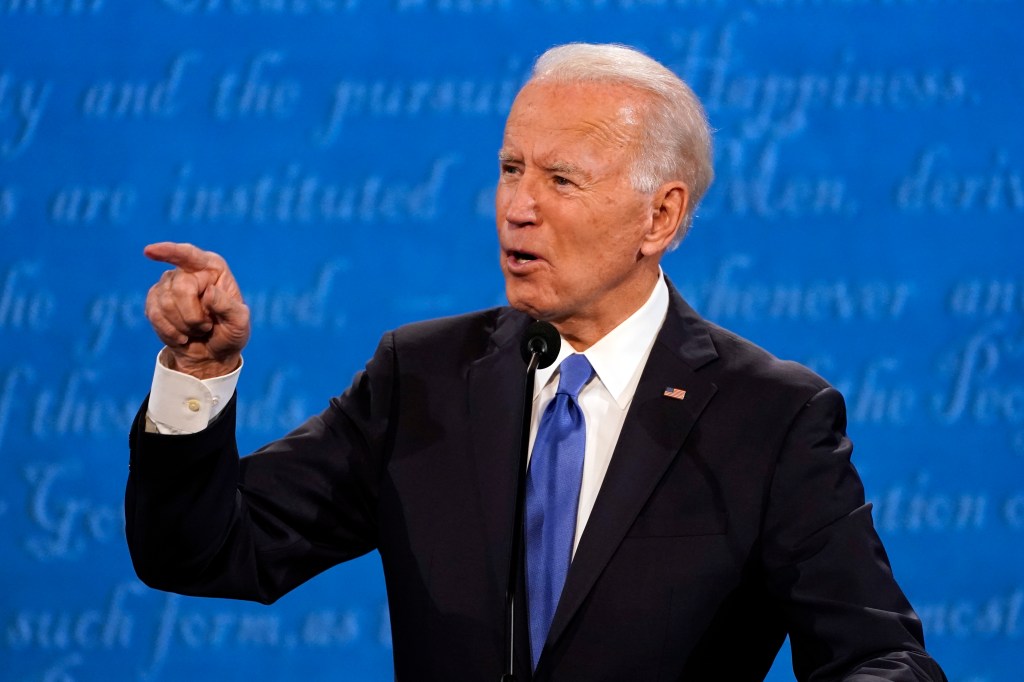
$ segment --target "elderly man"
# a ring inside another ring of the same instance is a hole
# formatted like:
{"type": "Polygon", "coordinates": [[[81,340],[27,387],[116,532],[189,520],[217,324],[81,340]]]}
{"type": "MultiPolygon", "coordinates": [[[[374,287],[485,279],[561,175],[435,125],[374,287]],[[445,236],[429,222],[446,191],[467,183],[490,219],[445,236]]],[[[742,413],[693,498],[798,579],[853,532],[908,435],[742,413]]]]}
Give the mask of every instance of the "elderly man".
{"type": "Polygon", "coordinates": [[[146,255],[176,265],[151,289],[146,314],[163,343],[153,390],[131,433],[131,468],[126,497],[129,543],[137,572],[148,585],[184,593],[272,601],[322,570],[375,549],[382,557],[391,608],[396,678],[404,680],[497,680],[503,671],[504,597],[512,526],[523,368],[518,345],[533,320],[551,321],[564,341],[554,365],[537,373],[526,497],[524,567],[514,636],[516,677],[525,680],[762,680],[787,633],[798,679],[943,680],[943,673],[924,651],[920,624],[893,578],[850,458],[842,398],[823,379],[701,319],[664,279],[659,258],[680,240],[711,178],[710,137],[702,108],[689,88],[664,67],[634,50],[615,46],[567,45],[543,54],[509,114],[502,146],[496,204],[500,259],[510,307],[410,325],[388,333],[350,388],[297,430],[241,460],[234,442],[234,387],[249,329],[247,309],[224,259],[186,244],[152,244],[146,255]]]}

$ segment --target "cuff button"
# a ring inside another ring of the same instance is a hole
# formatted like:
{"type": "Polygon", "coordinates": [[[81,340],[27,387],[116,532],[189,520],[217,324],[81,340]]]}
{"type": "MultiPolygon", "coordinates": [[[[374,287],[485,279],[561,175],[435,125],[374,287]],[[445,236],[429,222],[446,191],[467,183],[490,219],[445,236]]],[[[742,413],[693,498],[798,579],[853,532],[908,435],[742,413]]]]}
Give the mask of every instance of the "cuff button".
{"type": "Polygon", "coordinates": [[[199,400],[195,399],[189,399],[186,403],[189,410],[193,412],[198,412],[201,406],[199,400]]]}

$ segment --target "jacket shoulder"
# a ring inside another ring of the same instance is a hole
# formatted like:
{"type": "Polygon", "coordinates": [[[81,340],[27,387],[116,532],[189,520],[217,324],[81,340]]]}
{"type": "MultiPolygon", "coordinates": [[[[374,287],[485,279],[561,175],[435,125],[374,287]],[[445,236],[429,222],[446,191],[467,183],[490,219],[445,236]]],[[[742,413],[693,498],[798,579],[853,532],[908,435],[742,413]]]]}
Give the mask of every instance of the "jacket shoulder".
{"type": "Polygon", "coordinates": [[[402,325],[391,332],[396,355],[407,360],[421,358],[433,363],[445,364],[446,359],[461,363],[482,357],[495,349],[513,342],[517,343],[522,331],[532,320],[526,315],[508,307],[496,307],[452,316],[436,318],[402,325]]]}
{"type": "Polygon", "coordinates": [[[709,322],[705,322],[719,358],[707,368],[727,383],[738,383],[759,395],[804,395],[808,398],[831,386],[829,382],[806,366],[793,361],[781,359],[757,344],[729,330],[709,322]]]}
{"type": "Polygon", "coordinates": [[[755,343],[702,317],[669,282],[670,304],[668,315],[659,337],[665,345],[701,375],[718,385],[720,390],[724,387],[736,387],[739,395],[756,396],[774,395],[780,397],[789,394],[811,396],[830,386],[828,382],[808,368],[798,363],[781,359],[755,343]]]}

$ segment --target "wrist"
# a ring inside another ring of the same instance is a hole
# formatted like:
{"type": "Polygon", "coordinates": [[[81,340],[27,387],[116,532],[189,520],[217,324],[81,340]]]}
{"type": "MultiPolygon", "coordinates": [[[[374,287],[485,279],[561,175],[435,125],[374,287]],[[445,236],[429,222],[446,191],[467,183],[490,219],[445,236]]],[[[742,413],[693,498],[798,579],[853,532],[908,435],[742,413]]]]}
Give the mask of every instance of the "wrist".
{"type": "Polygon", "coordinates": [[[233,354],[222,359],[196,359],[175,355],[169,348],[165,348],[160,357],[160,362],[167,368],[193,377],[200,380],[211,379],[225,376],[235,371],[241,364],[241,353],[233,354]]]}

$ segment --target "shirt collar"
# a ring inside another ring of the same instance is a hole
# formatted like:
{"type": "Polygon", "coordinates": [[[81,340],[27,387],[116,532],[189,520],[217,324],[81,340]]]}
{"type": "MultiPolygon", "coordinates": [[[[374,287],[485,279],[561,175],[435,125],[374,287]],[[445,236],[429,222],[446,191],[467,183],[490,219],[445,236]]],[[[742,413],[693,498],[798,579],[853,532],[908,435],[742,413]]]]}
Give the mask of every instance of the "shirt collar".
{"type": "MultiPolygon", "coordinates": [[[[641,363],[647,356],[666,317],[669,305],[669,293],[663,275],[660,271],[658,280],[646,302],[630,316],[583,353],[591,364],[597,376],[621,409],[626,409],[632,396],[626,394],[631,381],[641,363]]],[[[537,370],[535,381],[534,400],[551,380],[560,363],[569,355],[576,352],[563,337],[557,359],[549,367],[537,370]]]]}

